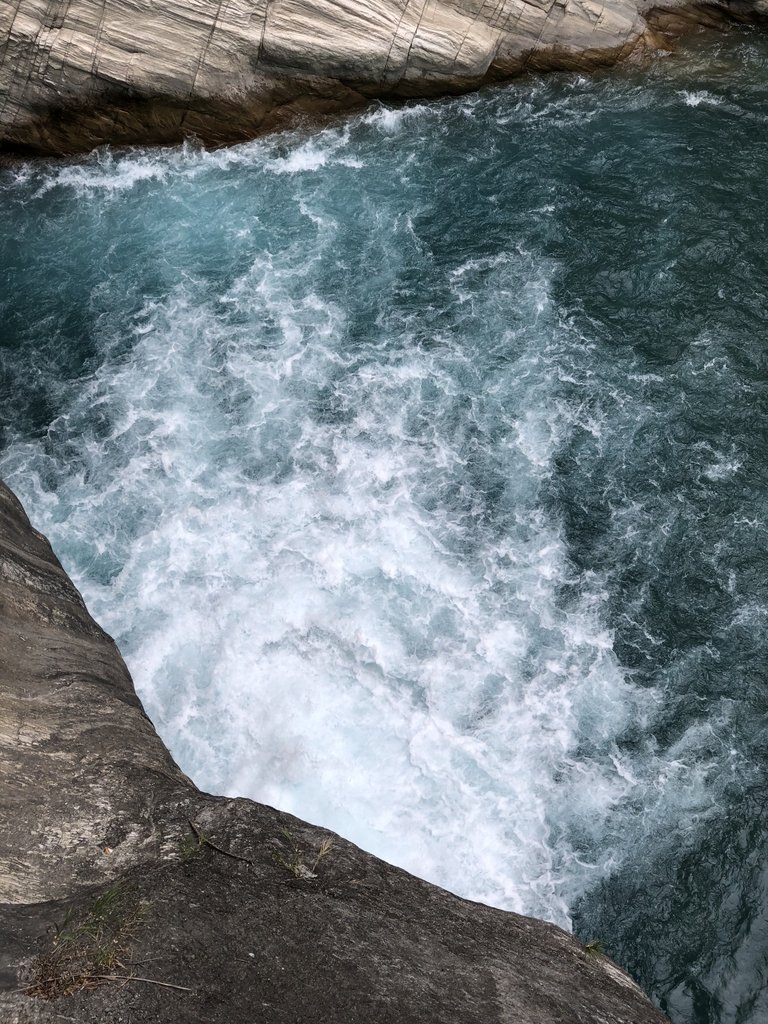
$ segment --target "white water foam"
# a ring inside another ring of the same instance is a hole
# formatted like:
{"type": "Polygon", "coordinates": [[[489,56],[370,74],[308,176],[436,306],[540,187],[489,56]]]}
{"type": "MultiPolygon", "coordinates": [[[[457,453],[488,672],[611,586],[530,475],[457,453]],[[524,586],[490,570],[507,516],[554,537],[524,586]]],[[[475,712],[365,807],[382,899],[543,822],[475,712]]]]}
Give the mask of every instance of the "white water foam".
{"type": "Polygon", "coordinates": [[[697,107],[703,103],[718,105],[722,101],[705,90],[693,91],[683,90],[681,94],[686,105],[692,107],[697,107]]]}
{"type": "MultiPolygon", "coordinates": [[[[651,720],[655,697],[622,673],[601,613],[605,597],[599,577],[573,578],[561,525],[542,497],[559,446],[575,426],[600,438],[599,412],[563,401],[558,388],[570,351],[589,344],[560,321],[550,295],[551,266],[518,246],[484,260],[459,260],[443,274],[454,327],[419,341],[408,321],[381,312],[363,343],[351,344],[345,297],[325,299],[312,276],[336,245],[337,223],[306,194],[299,195],[306,228],[293,242],[255,256],[248,270],[215,296],[189,273],[162,298],[146,302],[124,338],[105,329],[99,337],[101,366],[73,392],[69,408],[49,429],[48,444],[26,442],[13,445],[2,469],[66,559],[94,614],[119,640],[147,708],[178,760],[200,785],[218,792],[248,795],[328,826],[380,855],[465,896],[568,924],[571,901],[616,864],[644,829],[657,828],[673,813],[707,814],[712,765],[687,755],[699,742],[688,733],[663,757],[648,744],[633,761],[616,743],[629,724],[651,720]],[[625,803],[644,803],[642,823],[622,813],[625,803]],[[486,506],[491,484],[501,486],[497,510],[486,506]]],[[[174,155],[189,170],[235,160],[274,175],[313,173],[331,161],[356,168],[344,134],[331,132],[280,155],[255,143],[229,154],[174,155]]],[[[58,174],[57,184],[112,192],[149,178],[164,182],[169,161],[147,155],[58,174]]],[[[367,114],[368,125],[392,133],[412,111],[367,114]]]]}

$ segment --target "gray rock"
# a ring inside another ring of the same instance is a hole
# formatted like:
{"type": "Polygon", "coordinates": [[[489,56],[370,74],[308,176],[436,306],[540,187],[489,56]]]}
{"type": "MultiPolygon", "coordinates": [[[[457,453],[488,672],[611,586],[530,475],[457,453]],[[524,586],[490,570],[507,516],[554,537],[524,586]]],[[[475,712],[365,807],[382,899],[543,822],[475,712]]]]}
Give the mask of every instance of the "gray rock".
{"type": "Polygon", "coordinates": [[[552,925],[465,901],[396,869],[335,836],[264,805],[204,795],[179,771],[144,713],[116,645],[94,622],[44,537],[33,529],[16,497],[0,482],[0,910],[0,1019],[6,1024],[40,1022],[253,1024],[261,1019],[276,1024],[464,1024],[660,1024],[664,1019],[632,981],[607,958],[552,925]]]}
{"type": "Polygon", "coordinates": [[[589,69],[632,57],[666,44],[657,30],[680,32],[696,23],[735,18],[751,21],[764,13],[767,0],[701,0],[697,2],[638,0],[13,0],[0,4],[0,149],[18,153],[57,154],[83,151],[103,143],[174,143],[191,134],[213,144],[245,139],[308,114],[327,113],[361,104],[373,97],[409,97],[461,92],[532,69],[589,69]],[[654,28],[643,16],[652,7],[654,28]]]}

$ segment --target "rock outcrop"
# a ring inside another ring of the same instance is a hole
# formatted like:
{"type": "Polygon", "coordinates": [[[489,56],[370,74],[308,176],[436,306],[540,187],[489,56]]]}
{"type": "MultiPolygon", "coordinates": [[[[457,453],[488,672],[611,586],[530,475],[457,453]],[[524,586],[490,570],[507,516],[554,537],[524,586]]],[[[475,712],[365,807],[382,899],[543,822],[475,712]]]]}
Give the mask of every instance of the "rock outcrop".
{"type": "Polygon", "coordinates": [[[532,69],[592,69],[664,44],[651,24],[678,31],[692,23],[736,18],[748,21],[762,16],[768,0],[658,0],[647,18],[653,0],[4,0],[0,5],[0,151],[32,154],[61,154],[87,150],[98,144],[174,143],[191,134],[213,144],[248,138],[303,114],[329,112],[360,104],[373,97],[412,97],[464,91],[532,69]]]}
{"type": "Polygon", "coordinates": [[[606,958],[552,925],[461,900],[384,863],[335,836],[263,805],[205,796],[179,771],[143,712],[118,649],[93,620],[44,538],[31,527],[17,499],[0,483],[0,942],[0,1019],[6,1024],[50,1021],[236,1024],[268,1019],[273,1024],[432,1024],[469,1022],[535,1024],[660,1024],[664,1019],[631,980],[606,958]]]}

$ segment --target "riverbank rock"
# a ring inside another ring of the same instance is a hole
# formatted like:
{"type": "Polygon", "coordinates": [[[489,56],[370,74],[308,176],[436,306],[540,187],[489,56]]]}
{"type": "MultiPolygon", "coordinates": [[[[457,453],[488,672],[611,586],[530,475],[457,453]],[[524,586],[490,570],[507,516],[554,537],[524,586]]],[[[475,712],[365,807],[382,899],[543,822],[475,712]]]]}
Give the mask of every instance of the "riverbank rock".
{"type": "Polygon", "coordinates": [[[657,30],[681,32],[695,23],[735,18],[749,21],[761,16],[767,0],[721,0],[684,4],[671,0],[652,5],[646,0],[15,0],[0,4],[0,151],[21,154],[65,154],[89,150],[98,144],[174,143],[193,135],[210,144],[239,141],[305,116],[357,106],[372,98],[420,97],[464,91],[529,70],[592,69],[664,45],[657,30]]]}
{"type": "Polygon", "coordinates": [[[10,1024],[67,1020],[97,1024],[241,1024],[331,1024],[481,1024],[661,1024],[664,1019],[633,982],[606,957],[550,924],[467,902],[394,868],[334,835],[265,806],[204,795],[179,771],[145,715],[115,644],[90,618],[80,596],[12,493],[0,483],[0,981],[0,1021],[10,1024]]]}

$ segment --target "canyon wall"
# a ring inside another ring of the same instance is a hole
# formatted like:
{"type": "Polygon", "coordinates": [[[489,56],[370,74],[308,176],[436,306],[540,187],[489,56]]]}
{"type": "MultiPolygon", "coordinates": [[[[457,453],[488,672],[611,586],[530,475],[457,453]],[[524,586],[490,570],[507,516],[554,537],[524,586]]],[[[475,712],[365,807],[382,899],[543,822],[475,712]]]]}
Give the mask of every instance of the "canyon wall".
{"type": "Polygon", "coordinates": [[[358,106],[374,98],[422,97],[464,91],[529,70],[588,69],[642,55],[667,43],[657,29],[678,32],[694,24],[760,18],[767,0],[715,0],[703,4],[664,0],[649,10],[648,0],[228,0],[5,0],[0,5],[0,151],[22,154],[63,154],[89,150],[98,144],[175,143],[192,135],[211,145],[241,140],[307,116],[358,106]]]}

